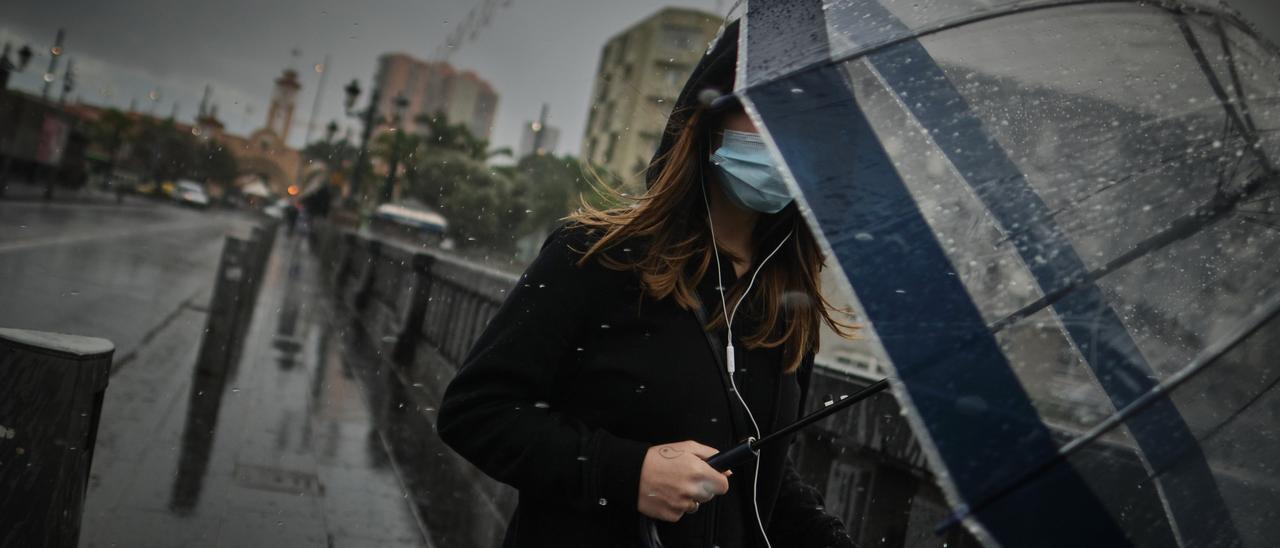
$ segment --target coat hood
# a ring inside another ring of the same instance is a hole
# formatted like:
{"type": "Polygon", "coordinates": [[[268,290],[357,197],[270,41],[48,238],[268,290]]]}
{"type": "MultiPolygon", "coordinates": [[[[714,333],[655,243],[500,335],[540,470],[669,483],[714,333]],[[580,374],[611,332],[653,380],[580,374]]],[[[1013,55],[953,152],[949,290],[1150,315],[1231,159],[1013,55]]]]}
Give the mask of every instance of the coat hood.
{"type": "Polygon", "coordinates": [[[715,101],[733,91],[738,52],[739,20],[734,20],[726,25],[713,41],[711,46],[696,66],[680,92],[668,120],[658,147],[645,173],[646,188],[651,187],[655,179],[664,167],[666,153],[673,145],[690,112],[699,107],[710,108],[725,108],[737,102],[731,97],[715,101]]]}

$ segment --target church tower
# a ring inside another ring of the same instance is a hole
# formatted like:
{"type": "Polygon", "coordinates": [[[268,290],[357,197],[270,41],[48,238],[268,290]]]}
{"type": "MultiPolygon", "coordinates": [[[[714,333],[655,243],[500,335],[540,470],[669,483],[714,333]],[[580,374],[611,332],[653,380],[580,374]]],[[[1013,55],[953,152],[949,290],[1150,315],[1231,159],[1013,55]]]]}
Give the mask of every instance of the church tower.
{"type": "Polygon", "coordinates": [[[291,126],[298,93],[301,88],[296,70],[288,69],[283,72],[282,76],[276,79],[268,112],[266,128],[275,134],[281,142],[287,142],[291,126]]]}

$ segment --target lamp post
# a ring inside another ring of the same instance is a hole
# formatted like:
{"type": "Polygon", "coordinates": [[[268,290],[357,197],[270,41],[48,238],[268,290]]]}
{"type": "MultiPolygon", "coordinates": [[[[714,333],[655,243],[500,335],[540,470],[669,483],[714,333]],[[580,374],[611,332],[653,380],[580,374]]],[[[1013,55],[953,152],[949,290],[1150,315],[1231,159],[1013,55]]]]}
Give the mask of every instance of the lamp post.
{"type": "MultiPolygon", "coordinates": [[[[5,146],[0,149],[0,154],[4,156],[0,161],[0,196],[4,195],[7,185],[7,180],[13,155],[12,144],[16,139],[19,128],[21,101],[15,99],[10,106],[0,102],[0,106],[7,106],[10,112],[4,128],[0,129],[0,138],[5,146]]],[[[17,64],[10,59],[11,44],[6,43],[0,56],[0,98],[8,100],[8,83],[12,73],[24,71],[32,58],[33,52],[29,45],[23,45],[17,52],[17,64]]]]}
{"type": "Polygon", "coordinates": [[[48,68],[43,76],[44,84],[42,92],[42,99],[48,99],[52,83],[56,76],[55,74],[59,57],[63,54],[63,43],[65,34],[63,29],[58,29],[56,36],[55,43],[50,49],[50,60],[48,68]]]}
{"type": "Polygon", "coordinates": [[[18,50],[17,55],[18,61],[16,65],[10,59],[11,44],[6,43],[0,56],[0,91],[6,91],[8,87],[8,82],[10,77],[13,72],[20,72],[24,71],[33,56],[33,52],[28,45],[24,45],[18,50]]]}
{"type": "Polygon", "coordinates": [[[393,102],[394,108],[394,114],[392,118],[392,130],[394,134],[391,155],[388,172],[381,194],[381,202],[386,203],[392,200],[399,160],[402,136],[401,123],[408,105],[408,99],[401,94],[396,96],[393,102]]]}
{"type": "Polygon", "coordinates": [[[347,115],[361,120],[363,125],[361,133],[361,141],[353,171],[348,201],[349,205],[363,206],[367,199],[362,189],[364,173],[367,169],[369,145],[373,130],[378,118],[377,105],[381,97],[381,90],[375,86],[371,93],[368,106],[363,112],[354,110],[355,103],[361,92],[358,81],[353,79],[344,89],[346,95],[345,106],[347,115]]]}
{"type": "Polygon", "coordinates": [[[345,142],[340,144],[335,141],[337,134],[339,130],[339,126],[336,120],[331,120],[325,127],[325,136],[324,140],[326,157],[324,160],[328,173],[328,177],[332,180],[333,176],[342,169],[345,153],[345,142]]]}

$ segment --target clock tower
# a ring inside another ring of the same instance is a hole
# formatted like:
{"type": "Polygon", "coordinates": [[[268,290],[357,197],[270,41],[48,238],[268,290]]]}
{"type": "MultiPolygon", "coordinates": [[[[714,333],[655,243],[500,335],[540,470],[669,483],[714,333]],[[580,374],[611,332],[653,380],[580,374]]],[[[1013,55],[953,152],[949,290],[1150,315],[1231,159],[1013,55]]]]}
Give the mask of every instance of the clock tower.
{"type": "Polygon", "coordinates": [[[301,88],[296,71],[289,69],[284,71],[282,75],[276,79],[268,112],[266,128],[277,136],[280,142],[287,142],[292,123],[298,93],[301,88]]]}

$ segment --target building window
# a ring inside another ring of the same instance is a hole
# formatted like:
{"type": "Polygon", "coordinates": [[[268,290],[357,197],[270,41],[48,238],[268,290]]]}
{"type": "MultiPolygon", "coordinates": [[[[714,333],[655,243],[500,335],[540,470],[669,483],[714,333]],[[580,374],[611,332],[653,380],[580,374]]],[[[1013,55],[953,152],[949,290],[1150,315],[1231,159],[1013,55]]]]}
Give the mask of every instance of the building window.
{"type": "Polygon", "coordinates": [[[655,95],[651,95],[646,98],[656,109],[663,110],[670,109],[676,100],[671,97],[666,97],[655,95]]]}
{"type": "Polygon", "coordinates": [[[660,139],[660,134],[646,131],[641,133],[640,137],[643,141],[643,145],[649,154],[650,153],[655,152],[658,147],[660,139]]]}
{"type": "Polygon", "coordinates": [[[661,76],[666,84],[671,87],[675,87],[681,85],[686,76],[687,72],[684,67],[662,64],[660,71],[661,76]]]}
{"type": "Polygon", "coordinates": [[[703,41],[703,34],[700,28],[678,25],[668,25],[662,27],[663,44],[668,47],[685,51],[689,51],[697,49],[705,45],[700,43],[703,41]]]}
{"type": "Polygon", "coordinates": [[[619,137],[617,133],[609,133],[609,142],[605,152],[605,163],[611,163],[613,159],[616,146],[619,137]]]}
{"type": "Polygon", "coordinates": [[[613,47],[613,62],[616,64],[622,62],[627,44],[628,39],[628,35],[623,35],[613,47]]]}
{"type": "Polygon", "coordinates": [[[613,102],[609,102],[604,105],[605,110],[602,116],[599,117],[599,124],[597,129],[601,131],[608,129],[615,112],[615,105],[613,102]]]}

